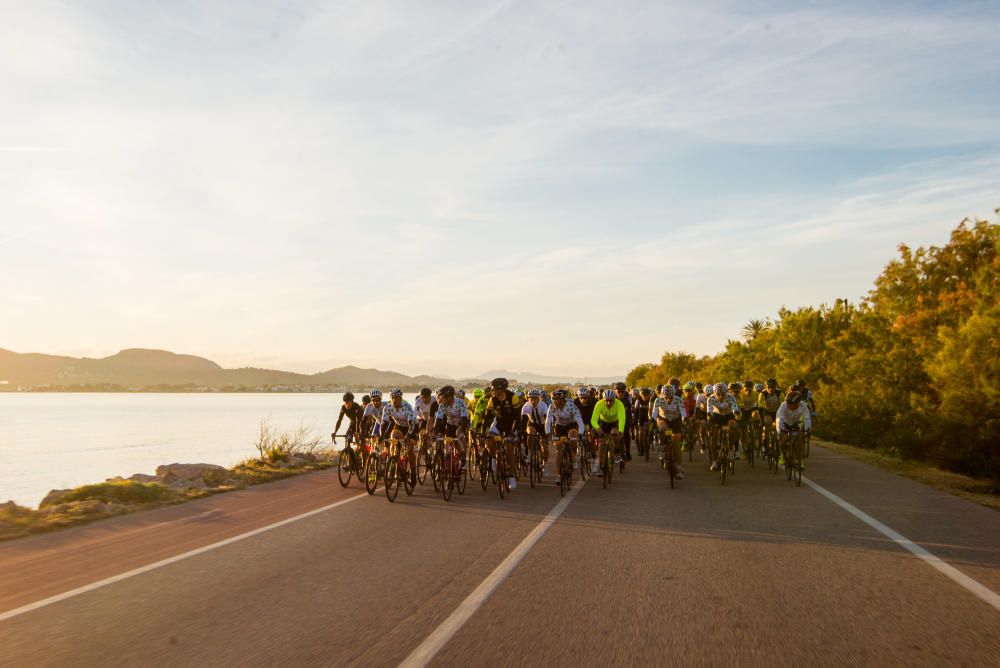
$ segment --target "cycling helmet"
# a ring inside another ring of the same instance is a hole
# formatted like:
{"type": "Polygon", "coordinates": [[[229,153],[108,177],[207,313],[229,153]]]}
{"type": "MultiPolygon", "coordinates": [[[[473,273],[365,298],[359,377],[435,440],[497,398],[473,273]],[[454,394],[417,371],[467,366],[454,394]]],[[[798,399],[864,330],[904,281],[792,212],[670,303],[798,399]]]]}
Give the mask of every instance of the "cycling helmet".
{"type": "Polygon", "coordinates": [[[527,396],[530,398],[541,398],[541,392],[537,389],[532,389],[528,391],[527,396]]]}
{"type": "Polygon", "coordinates": [[[729,390],[734,392],[738,391],[742,389],[742,385],[738,382],[733,382],[729,384],[728,388],[729,390]]]}
{"type": "Polygon", "coordinates": [[[455,396],[455,388],[450,385],[445,385],[438,389],[437,394],[438,398],[449,398],[455,396]]]}
{"type": "Polygon", "coordinates": [[[697,382],[695,384],[696,388],[700,393],[704,388],[703,384],[701,382],[697,382]]]}
{"type": "Polygon", "coordinates": [[[431,388],[427,387],[423,387],[420,391],[420,396],[421,396],[426,398],[431,396],[432,392],[431,388]]]}
{"type": "Polygon", "coordinates": [[[703,389],[704,393],[707,395],[712,395],[714,391],[714,387],[711,385],[705,385],[703,389]]]}
{"type": "Polygon", "coordinates": [[[639,390],[639,395],[643,396],[649,397],[652,393],[652,389],[647,387],[644,387],[639,390]]]}
{"type": "Polygon", "coordinates": [[[541,399],[544,401],[548,400],[549,396],[548,392],[546,390],[542,389],[540,392],[541,399]]]}
{"type": "Polygon", "coordinates": [[[761,383],[757,383],[753,386],[753,390],[758,393],[764,392],[763,391],[765,386],[761,383]]]}
{"type": "Polygon", "coordinates": [[[790,391],[786,396],[785,401],[789,404],[796,404],[800,402],[802,398],[801,394],[796,391],[790,391]]]}
{"type": "Polygon", "coordinates": [[[616,398],[615,390],[611,389],[606,389],[603,394],[603,398],[606,400],[612,400],[616,398]]]}
{"type": "Polygon", "coordinates": [[[748,391],[753,388],[754,384],[752,380],[748,380],[744,381],[743,386],[748,391]]]}
{"type": "Polygon", "coordinates": [[[371,399],[370,395],[366,394],[362,396],[362,403],[366,405],[370,403],[371,399]]]}
{"type": "Polygon", "coordinates": [[[525,397],[525,393],[523,389],[518,388],[514,393],[518,398],[522,399],[525,397]]]}
{"type": "Polygon", "coordinates": [[[403,395],[403,391],[399,388],[392,388],[390,391],[390,396],[393,398],[399,397],[400,399],[403,395]]]}
{"type": "Polygon", "coordinates": [[[669,399],[674,396],[675,390],[674,386],[670,384],[664,385],[663,392],[664,396],[669,399]]]}
{"type": "Polygon", "coordinates": [[[464,389],[458,389],[456,392],[456,396],[457,396],[464,399],[465,397],[465,393],[464,389]]]}
{"type": "Polygon", "coordinates": [[[727,393],[727,386],[725,382],[719,382],[714,385],[715,394],[722,396],[727,393]]]}
{"type": "Polygon", "coordinates": [[[380,399],[382,396],[382,392],[380,389],[376,388],[370,391],[370,395],[373,400],[376,399],[380,399]]]}
{"type": "Polygon", "coordinates": [[[772,389],[777,388],[778,384],[778,381],[774,378],[769,378],[766,382],[767,387],[772,389]]]}
{"type": "Polygon", "coordinates": [[[626,383],[619,381],[614,384],[614,389],[618,391],[623,391],[623,392],[627,390],[627,386],[626,383]]]}
{"type": "Polygon", "coordinates": [[[657,395],[661,394],[663,386],[662,384],[658,384],[656,387],[656,393],[657,395]]]}
{"type": "Polygon", "coordinates": [[[696,383],[692,380],[690,380],[685,383],[683,387],[684,391],[690,391],[696,389],[696,383]]]}
{"type": "Polygon", "coordinates": [[[639,396],[640,392],[640,388],[633,387],[630,392],[631,396],[635,397],[639,396]]]}
{"type": "MultiPolygon", "coordinates": [[[[589,396],[589,392],[588,388],[584,387],[579,387],[576,391],[577,396],[581,398],[585,398],[589,396]]],[[[555,397],[555,394],[552,396],[555,397]]]]}
{"type": "Polygon", "coordinates": [[[669,379],[668,384],[672,386],[676,389],[680,388],[681,384],[679,378],[673,377],[669,379]]]}
{"type": "MultiPolygon", "coordinates": [[[[551,395],[553,400],[564,400],[568,398],[568,394],[566,390],[562,389],[556,389],[551,395]]],[[[578,391],[578,395],[581,390],[586,392],[585,388],[580,388],[578,391]]]]}
{"type": "Polygon", "coordinates": [[[507,378],[499,377],[491,380],[491,388],[496,389],[500,389],[504,390],[508,389],[509,385],[507,378]]]}
{"type": "Polygon", "coordinates": [[[483,389],[481,388],[476,388],[473,393],[473,395],[475,399],[479,399],[483,397],[484,393],[483,389]]]}
{"type": "Polygon", "coordinates": [[[343,396],[343,401],[353,401],[354,397],[353,393],[349,392],[346,392],[343,396]]]}

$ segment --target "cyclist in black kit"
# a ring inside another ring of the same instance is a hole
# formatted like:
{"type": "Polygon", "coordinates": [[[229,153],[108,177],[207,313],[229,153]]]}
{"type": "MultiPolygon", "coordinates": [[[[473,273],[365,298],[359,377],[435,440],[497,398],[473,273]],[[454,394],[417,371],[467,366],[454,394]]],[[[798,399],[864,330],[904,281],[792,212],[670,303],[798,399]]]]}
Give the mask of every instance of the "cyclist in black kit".
{"type": "Polygon", "coordinates": [[[362,406],[354,401],[354,395],[350,392],[346,392],[343,397],[343,402],[334,431],[334,436],[338,432],[343,420],[346,416],[349,420],[349,425],[346,434],[348,442],[357,431],[360,426],[363,410],[362,406]]]}

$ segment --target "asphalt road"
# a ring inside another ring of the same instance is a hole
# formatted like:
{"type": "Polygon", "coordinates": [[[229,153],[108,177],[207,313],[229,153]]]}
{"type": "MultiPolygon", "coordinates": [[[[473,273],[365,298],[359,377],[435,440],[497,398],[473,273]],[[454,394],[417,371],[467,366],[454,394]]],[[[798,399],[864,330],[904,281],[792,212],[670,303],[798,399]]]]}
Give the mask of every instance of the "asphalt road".
{"type": "MultiPolygon", "coordinates": [[[[537,528],[561,501],[554,484],[533,490],[523,484],[505,500],[474,485],[447,504],[427,486],[391,505],[382,493],[361,496],[357,481],[344,491],[329,471],[53,534],[0,544],[0,666],[161,665],[395,665],[405,660],[443,625],[453,633],[423,655],[434,665],[734,665],[1000,665],[1000,610],[814,490],[742,463],[724,488],[698,455],[675,491],[655,464],[634,463],[605,491],[596,478],[581,487],[543,535],[537,528]],[[312,515],[12,616],[30,604],[321,508],[312,515]],[[473,593],[529,535],[536,539],[486,597],[473,593]],[[456,609],[469,613],[456,623],[456,609]]],[[[814,446],[805,476],[919,545],[991,592],[1000,592],[1000,514],[814,446]]]]}

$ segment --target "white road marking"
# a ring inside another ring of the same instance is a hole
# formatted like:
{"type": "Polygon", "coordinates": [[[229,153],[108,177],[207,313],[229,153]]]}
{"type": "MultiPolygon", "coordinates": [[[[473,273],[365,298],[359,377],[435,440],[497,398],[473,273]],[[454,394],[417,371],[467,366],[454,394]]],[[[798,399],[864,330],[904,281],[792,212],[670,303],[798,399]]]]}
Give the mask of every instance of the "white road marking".
{"type": "Polygon", "coordinates": [[[966,575],[930,552],[828,490],[803,476],[802,481],[807,485],[845,510],[892,540],[996,609],[1000,611],[1000,596],[982,584],[966,575]]]}
{"type": "Polygon", "coordinates": [[[367,493],[357,495],[266,526],[171,557],[61,593],[5,612],[0,613],[0,622],[7,620],[38,609],[109,585],[156,569],[245,539],[335,508],[356,500],[366,497],[367,493]]]}
{"type": "Polygon", "coordinates": [[[580,480],[553,508],[528,535],[464,601],[400,664],[401,668],[421,668],[427,665],[468,620],[486,601],[546,532],[556,521],[583,486],[580,480]]]}

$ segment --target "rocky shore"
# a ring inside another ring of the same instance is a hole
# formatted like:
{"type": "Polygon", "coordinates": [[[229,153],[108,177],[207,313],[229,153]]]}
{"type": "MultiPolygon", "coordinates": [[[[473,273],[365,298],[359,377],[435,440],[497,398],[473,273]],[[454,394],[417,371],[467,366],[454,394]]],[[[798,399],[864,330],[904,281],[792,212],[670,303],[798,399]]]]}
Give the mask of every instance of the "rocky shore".
{"type": "Polygon", "coordinates": [[[103,482],[70,489],[49,491],[36,510],[21,506],[12,501],[0,504],[0,540],[69,527],[105,518],[177,503],[334,466],[337,461],[333,450],[316,450],[311,452],[278,453],[272,458],[250,459],[230,468],[211,464],[172,463],[157,467],[155,475],[135,474],[128,478],[114,477],[103,482]]]}

